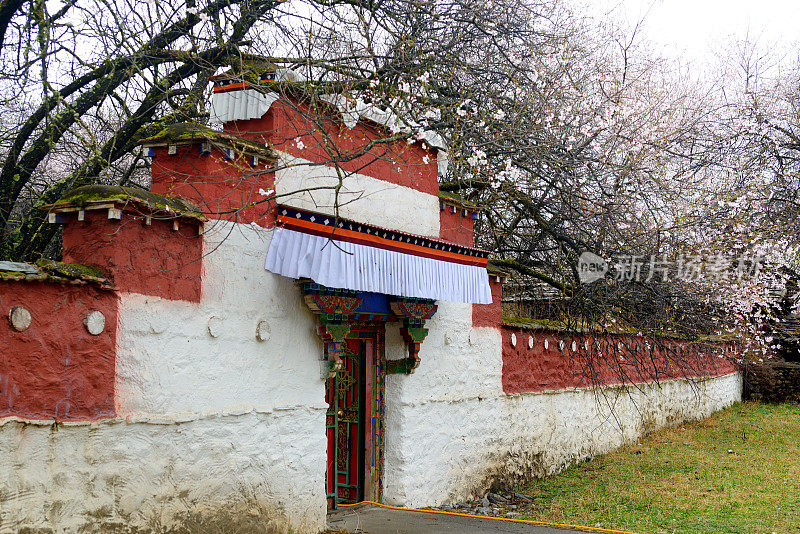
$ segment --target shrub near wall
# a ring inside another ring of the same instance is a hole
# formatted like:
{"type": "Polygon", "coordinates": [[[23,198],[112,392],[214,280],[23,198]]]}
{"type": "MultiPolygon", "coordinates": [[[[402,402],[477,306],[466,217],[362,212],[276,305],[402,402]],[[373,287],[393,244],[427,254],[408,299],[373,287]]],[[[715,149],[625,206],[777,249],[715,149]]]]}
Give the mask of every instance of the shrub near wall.
{"type": "Polygon", "coordinates": [[[744,381],[744,388],[743,395],[746,400],[781,403],[782,402],[800,402],[800,364],[787,362],[770,362],[756,365],[751,364],[744,367],[743,371],[744,381]]]}

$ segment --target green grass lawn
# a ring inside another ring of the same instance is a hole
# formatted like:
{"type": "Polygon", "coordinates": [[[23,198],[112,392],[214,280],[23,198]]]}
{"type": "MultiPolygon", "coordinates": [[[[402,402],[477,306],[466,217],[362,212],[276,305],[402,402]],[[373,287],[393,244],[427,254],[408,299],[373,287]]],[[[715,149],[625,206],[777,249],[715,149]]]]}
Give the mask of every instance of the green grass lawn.
{"type": "Polygon", "coordinates": [[[741,403],[714,415],[709,419],[655,432],[628,446],[570,468],[560,475],[535,481],[519,490],[534,497],[535,507],[526,517],[534,520],[579,524],[644,533],[754,533],[771,534],[800,533],[800,404],[769,405],[754,403],[741,403]]]}

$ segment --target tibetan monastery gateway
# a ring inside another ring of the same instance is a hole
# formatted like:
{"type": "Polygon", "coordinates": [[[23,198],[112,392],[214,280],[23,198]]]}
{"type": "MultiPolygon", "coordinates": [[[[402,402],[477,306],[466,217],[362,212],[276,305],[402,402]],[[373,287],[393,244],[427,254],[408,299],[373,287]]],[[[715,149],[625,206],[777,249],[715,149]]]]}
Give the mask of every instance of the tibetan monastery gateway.
{"type": "Polygon", "coordinates": [[[212,109],[224,130],[177,124],[142,142],[152,160],[151,191],[107,186],[80,187],[47,208],[51,223],[63,226],[62,262],[0,263],[0,521],[0,532],[27,528],[76,533],[81,527],[170,528],[223,516],[243,520],[255,509],[281,528],[314,533],[325,528],[326,512],[342,503],[368,500],[413,507],[453,502],[529,476],[555,472],[576,461],[612,449],[653,428],[707,415],[741,398],[740,376],[722,359],[710,358],[700,376],[642,383],[623,394],[611,381],[605,390],[618,394],[612,418],[569,357],[579,347],[597,351],[601,342],[627,348],[647,341],[620,334],[568,336],[562,332],[502,322],[500,301],[504,274],[487,265],[487,252],[474,247],[472,231],[477,207],[438,192],[438,174],[448,165],[443,143],[433,135],[414,143],[377,144],[362,156],[336,167],[325,164],[329,138],[344,152],[356,150],[394,128],[391,117],[374,108],[351,109],[332,95],[313,114],[303,101],[259,91],[231,80],[217,80],[212,109]]]}

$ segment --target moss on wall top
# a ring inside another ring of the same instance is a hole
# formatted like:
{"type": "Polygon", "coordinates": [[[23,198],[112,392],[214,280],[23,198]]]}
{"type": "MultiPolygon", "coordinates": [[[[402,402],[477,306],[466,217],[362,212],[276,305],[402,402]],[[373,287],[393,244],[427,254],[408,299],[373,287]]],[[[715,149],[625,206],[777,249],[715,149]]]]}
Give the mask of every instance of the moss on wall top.
{"type": "Polygon", "coordinates": [[[54,261],[45,259],[41,259],[35,264],[40,270],[53,275],[73,279],[96,280],[108,281],[108,277],[105,272],[98,268],[81,264],[54,261]]]}
{"type": "Polygon", "coordinates": [[[113,284],[108,276],[100,269],[82,264],[59,262],[40,258],[35,264],[26,264],[26,271],[8,270],[0,269],[0,281],[14,281],[71,283],[80,282],[91,283],[105,289],[113,289],[113,284]]]}
{"type": "Polygon", "coordinates": [[[223,81],[237,81],[258,82],[264,79],[274,78],[274,74],[278,67],[269,58],[262,56],[250,54],[243,54],[239,65],[211,78],[211,80],[216,82],[223,81]]]}
{"type": "Polygon", "coordinates": [[[508,271],[499,267],[490,260],[487,263],[487,271],[490,275],[494,276],[507,277],[509,273],[508,271]]]}
{"type": "Polygon", "coordinates": [[[471,211],[476,212],[482,211],[483,207],[480,205],[464,199],[454,192],[440,191],[439,194],[440,201],[471,211]]]}
{"type": "Polygon", "coordinates": [[[502,325],[515,328],[555,332],[571,334],[600,334],[636,336],[640,335],[689,341],[699,343],[722,343],[735,341],[735,335],[713,335],[689,336],[674,332],[649,333],[645,334],[629,326],[616,325],[610,329],[598,324],[586,324],[566,323],[561,321],[508,316],[502,316],[502,325]]]}
{"type": "Polygon", "coordinates": [[[50,205],[43,206],[42,209],[57,211],[64,208],[75,207],[83,208],[90,204],[108,201],[117,204],[132,204],[152,212],[164,213],[174,217],[186,217],[201,220],[206,220],[199,207],[182,199],[160,195],[142,189],[98,184],[79,187],[68,192],[57,202],[50,205]]]}
{"type": "Polygon", "coordinates": [[[273,161],[277,160],[277,155],[273,149],[263,144],[226,132],[213,129],[203,125],[192,123],[176,123],[166,127],[153,136],[142,140],[140,144],[145,147],[162,146],[170,144],[193,144],[197,142],[207,142],[217,145],[227,146],[245,154],[256,156],[273,161]]]}

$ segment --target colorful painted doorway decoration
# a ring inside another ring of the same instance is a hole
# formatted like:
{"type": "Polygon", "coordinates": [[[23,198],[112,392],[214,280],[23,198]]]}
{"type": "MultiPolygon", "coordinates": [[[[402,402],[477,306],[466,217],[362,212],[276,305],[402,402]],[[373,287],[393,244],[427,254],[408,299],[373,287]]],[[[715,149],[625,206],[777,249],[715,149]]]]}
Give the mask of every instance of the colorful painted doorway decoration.
{"type": "Polygon", "coordinates": [[[382,294],[324,287],[311,281],[303,281],[301,286],[307,306],[319,317],[318,333],[325,343],[322,367],[326,385],[326,401],[329,407],[326,414],[326,429],[328,444],[328,460],[326,476],[326,492],[329,510],[340,504],[369,500],[380,502],[382,497],[384,407],[385,375],[393,373],[411,374],[418,364],[420,346],[428,333],[424,323],[436,313],[437,305],[429,299],[395,297],[382,294]],[[397,323],[408,348],[408,357],[398,360],[385,360],[384,344],[386,323],[397,323]]]}
{"type": "Polygon", "coordinates": [[[489,252],[429,236],[422,236],[288,206],[282,205],[276,208],[277,217],[264,268],[276,274],[299,280],[306,303],[319,319],[318,333],[325,343],[324,355],[320,362],[321,372],[327,384],[329,449],[328,499],[331,508],[340,500],[368,499],[380,501],[381,490],[383,407],[383,379],[386,373],[413,373],[418,366],[421,346],[428,333],[425,323],[437,312],[437,301],[489,304],[493,301],[487,270],[489,252]],[[408,351],[406,357],[387,361],[383,352],[383,338],[387,322],[397,322],[408,351]]]}
{"type": "Polygon", "coordinates": [[[411,374],[419,363],[419,349],[428,332],[425,326],[426,320],[432,318],[438,308],[433,300],[410,297],[399,297],[376,293],[326,287],[313,282],[303,281],[301,285],[306,303],[310,310],[318,315],[320,325],[318,331],[323,340],[331,342],[330,350],[326,354],[326,360],[329,364],[329,373],[335,373],[342,365],[339,353],[343,342],[354,325],[369,324],[383,324],[387,322],[401,322],[400,332],[408,347],[408,358],[386,362],[387,373],[402,373],[411,374]]]}

